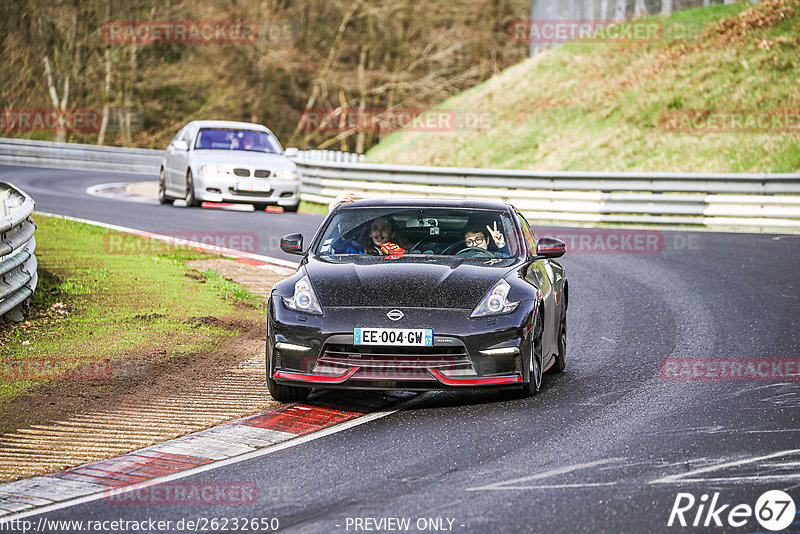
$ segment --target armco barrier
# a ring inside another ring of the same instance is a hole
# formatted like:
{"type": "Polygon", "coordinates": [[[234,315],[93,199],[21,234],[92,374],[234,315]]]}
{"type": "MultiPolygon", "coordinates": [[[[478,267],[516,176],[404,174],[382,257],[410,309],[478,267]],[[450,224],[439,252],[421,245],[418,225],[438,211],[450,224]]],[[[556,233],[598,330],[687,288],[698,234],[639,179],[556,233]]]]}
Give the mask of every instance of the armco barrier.
{"type": "MultiPolygon", "coordinates": [[[[509,170],[370,164],[360,163],[362,156],[343,152],[310,150],[300,152],[296,160],[302,174],[302,196],[304,200],[328,204],[340,192],[351,191],[362,197],[390,197],[483,198],[510,201],[532,220],[559,224],[605,224],[687,225],[704,228],[720,228],[731,227],[758,230],[800,230],[800,174],[655,173],[651,172],[578,172],[509,170]]],[[[0,162],[65,168],[113,170],[157,176],[162,151],[9,139],[0,139],[0,162]]]]}
{"type": "Polygon", "coordinates": [[[34,201],[27,194],[11,185],[0,182],[0,277],[0,320],[4,321],[8,320],[19,321],[23,319],[21,308],[34,292],[38,281],[37,270],[37,262],[34,254],[36,244],[34,235],[35,225],[30,217],[35,207],[34,201]]]}

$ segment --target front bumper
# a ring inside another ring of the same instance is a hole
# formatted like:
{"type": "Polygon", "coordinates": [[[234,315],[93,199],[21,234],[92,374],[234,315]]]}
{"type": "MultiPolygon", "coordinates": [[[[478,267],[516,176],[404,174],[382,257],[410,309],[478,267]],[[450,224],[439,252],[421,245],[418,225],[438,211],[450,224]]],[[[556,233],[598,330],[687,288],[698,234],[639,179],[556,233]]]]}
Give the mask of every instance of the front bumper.
{"type": "Polygon", "coordinates": [[[299,194],[300,186],[299,180],[282,180],[275,178],[239,178],[229,175],[206,175],[200,174],[195,180],[197,198],[203,201],[211,202],[244,203],[252,204],[260,203],[284,206],[293,206],[298,204],[300,200],[299,194]],[[262,183],[265,191],[253,192],[236,190],[236,183],[242,181],[254,181],[262,183]]]}
{"type": "Polygon", "coordinates": [[[488,387],[498,388],[519,386],[528,379],[526,367],[522,362],[529,319],[532,315],[533,301],[523,301],[514,313],[497,317],[469,319],[470,310],[435,310],[404,308],[405,317],[397,323],[390,321],[385,315],[391,308],[326,308],[324,317],[294,312],[285,308],[280,298],[273,298],[270,305],[269,330],[267,341],[267,367],[271,377],[279,383],[330,388],[401,390],[433,390],[457,388],[488,387]],[[432,328],[434,334],[432,347],[402,347],[353,344],[353,327],[399,328],[432,328]]]}

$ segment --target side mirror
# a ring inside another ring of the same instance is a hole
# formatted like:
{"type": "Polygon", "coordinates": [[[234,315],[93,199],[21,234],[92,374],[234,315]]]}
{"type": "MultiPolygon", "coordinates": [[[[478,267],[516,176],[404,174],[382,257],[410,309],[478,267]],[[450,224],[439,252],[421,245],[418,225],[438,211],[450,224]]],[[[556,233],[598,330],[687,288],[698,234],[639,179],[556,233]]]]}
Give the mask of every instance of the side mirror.
{"type": "Polygon", "coordinates": [[[173,144],[174,149],[177,150],[184,151],[188,151],[189,147],[186,141],[182,140],[175,140],[173,144]]]}
{"type": "Polygon", "coordinates": [[[299,156],[299,150],[296,148],[292,147],[290,148],[286,148],[284,154],[286,157],[291,158],[295,158],[299,156]]]}
{"type": "Polygon", "coordinates": [[[280,241],[280,247],[285,253],[292,254],[303,255],[303,237],[301,233],[296,233],[283,236],[280,241]]]}
{"type": "Polygon", "coordinates": [[[564,242],[554,238],[547,237],[543,237],[538,240],[536,252],[538,256],[548,258],[557,258],[563,256],[566,251],[566,246],[564,242]]]}

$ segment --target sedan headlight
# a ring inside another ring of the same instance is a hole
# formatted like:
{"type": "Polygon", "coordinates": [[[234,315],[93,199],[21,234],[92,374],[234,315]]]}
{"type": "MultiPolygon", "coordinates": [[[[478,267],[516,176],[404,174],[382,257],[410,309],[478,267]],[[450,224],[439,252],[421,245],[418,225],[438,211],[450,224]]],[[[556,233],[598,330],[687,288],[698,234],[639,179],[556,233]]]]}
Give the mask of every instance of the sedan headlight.
{"type": "Polygon", "coordinates": [[[212,164],[207,164],[200,167],[201,172],[206,175],[212,175],[221,174],[224,170],[216,165],[212,164]]]}
{"type": "Polygon", "coordinates": [[[509,283],[501,278],[489,291],[483,298],[470,315],[470,317],[478,317],[503,314],[512,312],[518,306],[519,302],[508,302],[508,295],[511,288],[509,283]]]}
{"type": "Polygon", "coordinates": [[[276,172],[275,177],[279,179],[288,181],[293,180],[299,180],[299,175],[295,170],[289,169],[283,169],[276,172]]]}
{"type": "Polygon", "coordinates": [[[283,297],[283,301],[287,308],[300,312],[318,315],[322,315],[322,311],[316,296],[311,286],[308,276],[306,275],[296,282],[295,286],[294,295],[290,298],[283,297]]]}

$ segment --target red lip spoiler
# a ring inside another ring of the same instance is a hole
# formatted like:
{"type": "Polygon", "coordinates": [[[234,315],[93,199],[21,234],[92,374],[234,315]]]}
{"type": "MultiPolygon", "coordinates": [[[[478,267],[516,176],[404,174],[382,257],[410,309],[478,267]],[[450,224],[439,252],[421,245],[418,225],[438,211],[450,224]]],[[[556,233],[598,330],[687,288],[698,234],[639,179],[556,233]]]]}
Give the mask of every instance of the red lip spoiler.
{"type": "Polygon", "coordinates": [[[342,383],[346,381],[359,370],[359,367],[353,367],[342,375],[336,376],[326,376],[303,373],[293,372],[277,371],[274,373],[274,377],[280,379],[292,380],[310,382],[335,384],[342,383]]]}
{"type": "Polygon", "coordinates": [[[446,377],[439,371],[432,369],[427,370],[438,380],[445,385],[456,386],[492,385],[522,382],[522,377],[518,375],[497,377],[477,378],[463,378],[455,379],[446,377]]]}

